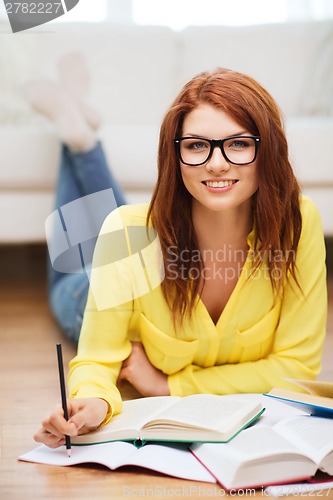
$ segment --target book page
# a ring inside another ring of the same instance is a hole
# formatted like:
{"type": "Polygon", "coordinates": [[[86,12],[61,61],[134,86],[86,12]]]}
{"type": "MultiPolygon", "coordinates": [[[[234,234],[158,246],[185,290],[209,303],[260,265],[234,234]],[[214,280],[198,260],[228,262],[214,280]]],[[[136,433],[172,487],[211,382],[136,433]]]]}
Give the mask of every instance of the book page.
{"type": "Polygon", "coordinates": [[[145,423],[158,415],[165,410],[177,403],[179,399],[178,397],[166,396],[158,396],[156,397],[149,397],[132,400],[124,401],[122,411],[120,414],[113,416],[109,424],[105,425],[105,429],[116,430],[127,428],[137,429],[139,431],[145,423]]]}
{"type": "Polygon", "coordinates": [[[233,397],[204,394],[195,394],[195,395],[183,397],[171,407],[159,414],[156,419],[144,427],[147,428],[156,423],[171,422],[182,424],[182,426],[212,430],[225,430],[227,426],[233,427],[234,423],[237,426],[238,421],[256,407],[260,410],[262,404],[258,401],[254,401],[238,399],[233,397]]]}
{"type": "Polygon", "coordinates": [[[205,464],[210,472],[217,478],[218,482],[228,488],[251,486],[267,484],[274,482],[285,481],[313,476],[317,468],[311,459],[306,459],[299,449],[270,427],[254,426],[243,431],[227,443],[208,443],[191,445],[191,449],[195,456],[205,464]]]}
{"type": "Polygon", "coordinates": [[[86,463],[94,463],[106,466],[112,470],[116,469],[122,466],[131,465],[143,467],[172,476],[191,480],[215,483],[215,478],[197,460],[185,446],[146,445],[138,449],[132,444],[124,442],[112,442],[103,444],[75,447],[72,448],[72,456],[69,458],[64,447],[53,449],[43,445],[19,457],[19,460],[37,463],[60,466],[65,466],[76,465],[86,463]]]}
{"type": "Polygon", "coordinates": [[[205,482],[216,483],[216,479],[208,471],[194,456],[185,445],[177,444],[160,445],[156,444],[147,444],[138,449],[136,453],[132,454],[131,460],[127,460],[129,465],[135,465],[162,472],[171,476],[205,482]]]}
{"type": "Polygon", "coordinates": [[[256,421],[255,425],[258,426],[262,425],[273,426],[281,420],[291,416],[302,415],[307,414],[298,408],[293,407],[286,404],[276,399],[267,397],[262,395],[261,399],[263,407],[267,408],[258,421],[256,421]]]}
{"type": "MultiPolygon", "coordinates": [[[[302,450],[318,464],[318,465],[329,452],[333,452],[333,419],[317,417],[305,415],[303,416],[293,417],[283,420],[274,426],[274,429],[302,450]]],[[[329,473],[333,475],[333,470],[329,473]]]]}
{"type": "Polygon", "coordinates": [[[311,394],[317,396],[333,398],[333,382],[316,381],[306,380],[290,379],[286,379],[286,380],[302,388],[311,394]]]}
{"type": "Polygon", "coordinates": [[[127,442],[113,442],[95,445],[79,446],[73,446],[71,450],[71,457],[67,456],[65,448],[63,447],[52,449],[44,445],[42,445],[19,457],[19,460],[58,466],[67,466],[76,465],[90,462],[105,465],[113,470],[126,461],[136,447],[132,444],[127,442]]]}
{"type": "Polygon", "coordinates": [[[258,427],[254,426],[243,431],[227,443],[213,443],[195,444],[190,447],[195,451],[202,447],[208,449],[218,457],[227,457],[231,462],[238,463],[245,463],[249,461],[254,461],[266,459],[270,457],[278,456],[283,459],[288,454],[303,455],[302,451],[272,428],[262,426],[258,427]]]}
{"type": "Polygon", "coordinates": [[[94,431],[72,438],[72,443],[77,444],[93,444],[115,440],[134,440],[139,438],[141,428],[146,422],[177,402],[180,398],[176,396],[161,396],[159,397],[150,397],[124,401],[121,413],[113,416],[110,422],[94,431]]]}
{"type": "Polygon", "coordinates": [[[228,397],[234,397],[237,399],[239,399],[256,402],[261,402],[263,408],[267,408],[264,412],[260,417],[261,418],[254,423],[256,427],[260,425],[268,426],[272,426],[284,418],[296,415],[302,415],[307,414],[298,408],[295,408],[287,405],[276,399],[270,398],[262,394],[255,394],[247,393],[243,394],[228,395],[228,397]]]}

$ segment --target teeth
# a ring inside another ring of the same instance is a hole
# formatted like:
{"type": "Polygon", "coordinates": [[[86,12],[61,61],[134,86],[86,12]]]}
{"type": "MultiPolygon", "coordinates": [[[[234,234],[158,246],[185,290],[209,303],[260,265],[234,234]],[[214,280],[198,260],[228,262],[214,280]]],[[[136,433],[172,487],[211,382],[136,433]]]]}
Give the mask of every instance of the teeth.
{"type": "Polygon", "coordinates": [[[237,181],[230,180],[227,180],[223,181],[206,181],[205,184],[209,187],[216,188],[220,188],[230,186],[236,182],[237,181]]]}

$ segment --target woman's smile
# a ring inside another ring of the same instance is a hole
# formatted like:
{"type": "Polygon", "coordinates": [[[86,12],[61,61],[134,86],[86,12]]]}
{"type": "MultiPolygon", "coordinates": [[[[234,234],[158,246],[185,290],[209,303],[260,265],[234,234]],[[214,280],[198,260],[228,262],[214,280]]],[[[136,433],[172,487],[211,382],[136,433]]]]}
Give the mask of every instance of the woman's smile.
{"type": "Polygon", "coordinates": [[[216,193],[214,192],[219,193],[228,191],[233,188],[238,181],[239,180],[233,179],[222,179],[224,180],[215,179],[213,180],[208,180],[202,181],[202,184],[211,192],[216,193]]]}

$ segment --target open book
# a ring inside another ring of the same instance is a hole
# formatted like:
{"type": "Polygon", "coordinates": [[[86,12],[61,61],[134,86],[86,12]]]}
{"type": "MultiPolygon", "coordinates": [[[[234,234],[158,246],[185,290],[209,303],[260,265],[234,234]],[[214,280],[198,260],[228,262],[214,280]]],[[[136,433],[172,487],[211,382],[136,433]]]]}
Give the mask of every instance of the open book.
{"type": "Polygon", "coordinates": [[[191,480],[215,483],[215,479],[196,459],[189,451],[186,444],[150,444],[137,448],[134,444],[126,442],[111,442],[97,445],[74,447],[70,459],[66,454],[63,447],[55,449],[48,448],[47,446],[43,445],[19,457],[19,460],[29,462],[40,463],[49,465],[64,466],[77,465],[87,463],[94,463],[106,466],[113,471],[124,466],[137,466],[175,477],[191,480]]]}
{"type": "Polygon", "coordinates": [[[306,393],[299,392],[275,388],[265,395],[277,399],[286,404],[296,407],[313,415],[317,416],[321,416],[329,418],[333,418],[333,382],[313,381],[306,380],[286,379],[308,392],[306,393]]]}
{"type": "Polygon", "coordinates": [[[272,427],[261,425],[257,425],[245,430],[228,443],[215,443],[193,444],[190,449],[198,459],[216,478],[218,483],[227,490],[245,488],[249,487],[253,488],[282,483],[294,482],[310,478],[315,475],[318,469],[333,476],[333,420],[324,418],[305,415],[284,418],[272,427]]]}
{"type": "Polygon", "coordinates": [[[97,463],[114,470],[127,465],[142,467],[179,478],[208,482],[217,482],[227,490],[261,487],[268,485],[294,482],[306,479],[310,481],[318,469],[333,475],[333,420],[305,415],[297,415],[283,419],[273,426],[265,425],[259,421],[250,428],[244,430],[228,443],[195,443],[190,445],[185,443],[147,444],[139,448],[128,442],[109,442],[96,445],[78,446],[72,448],[72,457],[68,457],[64,448],[51,449],[43,445],[19,457],[19,460],[58,466],[67,466],[88,463],[97,463]]]}
{"type": "Polygon", "coordinates": [[[123,402],[123,411],[111,419],[110,423],[88,434],[75,437],[71,440],[73,445],[88,444],[94,444],[112,441],[133,441],[137,442],[152,441],[179,441],[192,442],[196,441],[223,442],[228,441],[239,432],[258,418],[264,410],[260,401],[223,396],[204,394],[198,394],[184,397],[170,396],[161,396],[136,399],[123,402]]]}

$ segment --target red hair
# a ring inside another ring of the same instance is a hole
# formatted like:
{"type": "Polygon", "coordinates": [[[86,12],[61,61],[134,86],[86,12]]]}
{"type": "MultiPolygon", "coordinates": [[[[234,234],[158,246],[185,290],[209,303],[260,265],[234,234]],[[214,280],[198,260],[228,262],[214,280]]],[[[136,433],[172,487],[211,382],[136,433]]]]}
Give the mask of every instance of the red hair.
{"type": "MultiPolygon", "coordinates": [[[[174,320],[181,320],[185,313],[191,314],[197,298],[201,284],[199,279],[184,278],[184,273],[179,272],[171,277],[170,265],[170,247],[179,258],[173,261],[185,265],[180,257],[183,249],[191,252],[198,249],[191,213],[191,197],[182,180],[179,164],[174,145],[174,138],[182,136],[182,127],[185,116],[203,102],[227,113],[250,133],[261,137],[256,163],[259,187],[253,198],[252,204],[255,227],[255,255],[279,252],[285,258],[268,262],[272,286],[275,291],[281,291],[286,278],[290,272],[297,284],[295,260],[302,224],[299,201],[300,189],[289,161],[287,140],[284,132],[281,112],[273,98],[259,83],[249,76],[234,71],[223,69],[218,69],[212,72],[201,73],[186,84],[167,112],[161,125],[158,156],[158,179],[148,211],[147,222],[151,221],[159,236],[165,265],[165,278],[162,284],[163,292],[171,308],[174,320]]],[[[262,259],[253,259],[253,270],[261,265],[262,259]]],[[[201,269],[201,262],[187,264],[201,269]]]]}

